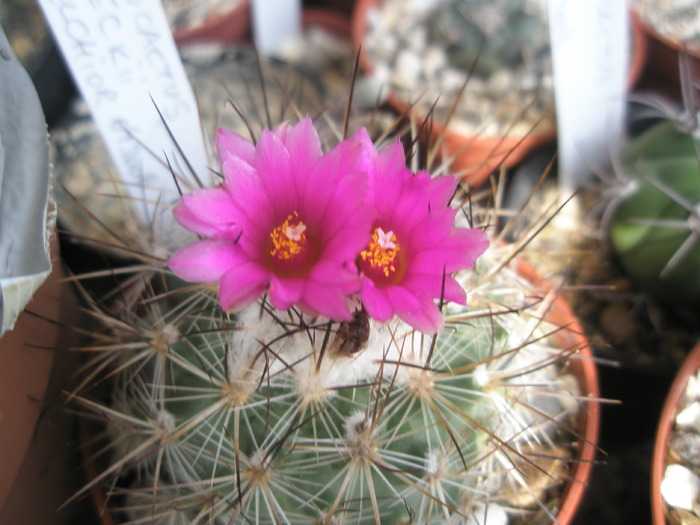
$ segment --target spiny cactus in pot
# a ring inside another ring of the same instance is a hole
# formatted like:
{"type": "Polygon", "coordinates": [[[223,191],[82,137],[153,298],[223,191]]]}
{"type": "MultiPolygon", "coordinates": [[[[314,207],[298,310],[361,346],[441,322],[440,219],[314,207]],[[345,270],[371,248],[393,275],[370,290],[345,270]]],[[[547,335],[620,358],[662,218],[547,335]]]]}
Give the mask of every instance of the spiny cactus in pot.
{"type": "Polygon", "coordinates": [[[615,181],[608,193],[613,196],[606,220],[611,245],[624,269],[639,288],[657,299],[679,305],[691,306],[700,304],[700,169],[699,145],[696,109],[691,108],[674,116],[664,104],[664,118],[655,121],[643,132],[626,143],[620,150],[615,181]]]}
{"type": "Polygon", "coordinates": [[[501,242],[489,226],[493,209],[472,201],[453,176],[409,169],[401,140],[371,139],[364,127],[323,151],[317,130],[324,122],[305,117],[264,130],[252,139],[224,129],[216,137],[222,174],[203,188],[176,173],[184,194],[173,209],[174,219],[194,236],[164,260],[145,255],[134,266],[134,275],[105,302],[86,297],[102,329],[83,349],[91,355],[83,378],[70,397],[103,426],[88,457],[102,466],[86,488],[107,487],[111,515],[118,521],[137,523],[568,523],[580,496],[594,456],[598,416],[597,387],[585,381],[596,377],[585,337],[554,289],[522,275],[516,247],[501,242]]]}

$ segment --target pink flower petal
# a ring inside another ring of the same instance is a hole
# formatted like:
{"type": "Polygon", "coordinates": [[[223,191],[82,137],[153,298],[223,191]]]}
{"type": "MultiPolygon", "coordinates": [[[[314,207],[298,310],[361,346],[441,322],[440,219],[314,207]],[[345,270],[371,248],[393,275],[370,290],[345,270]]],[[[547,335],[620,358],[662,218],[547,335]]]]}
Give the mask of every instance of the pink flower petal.
{"type": "Polygon", "coordinates": [[[231,130],[222,128],[217,131],[216,142],[217,151],[223,164],[234,158],[238,162],[242,161],[251,165],[254,157],[255,147],[251,141],[231,130]]]}
{"type": "Polygon", "coordinates": [[[293,279],[287,278],[280,278],[273,274],[270,280],[269,299],[273,307],[282,310],[288,309],[298,302],[304,290],[306,280],[297,278],[293,279]]]}
{"type": "Polygon", "coordinates": [[[218,241],[205,240],[195,242],[177,250],[170,259],[168,265],[176,276],[188,282],[216,282],[230,269],[241,263],[240,252],[236,246],[229,241],[218,241]]]}
{"type": "Polygon", "coordinates": [[[367,157],[370,153],[366,150],[372,145],[363,133],[358,133],[350,139],[345,140],[317,161],[304,177],[303,183],[299,185],[301,205],[307,212],[311,220],[324,224],[328,230],[335,231],[347,223],[346,218],[365,202],[367,194],[367,157]]]}
{"type": "Polygon", "coordinates": [[[411,290],[420,290],[424,293],[439,300],[442,293],[443,300],[454,302],[460,304],[466,304],[466,292],[461,286],[453,277],[446,275],[444,281],[444,289],[442,275],[434,274],[413,274],[405,278],[401,283],[402,287],[411,290]]]}
{"type": "MultiPolygon", "coordinates": [[[[444,299],[464,303],[467,294],[450,274],[473,266],[477,257],[486,249],[488,242],[482,231],[454,227],[456,210],[448,206],[458,183],[453,176],[432,177],[426,172],[413,173],[406,167],[402,145],[396,141],[371,160],[368,202],[376,208],[377,216],[372,227],[395,234],[400,249],[399,264],[403,265],[399,274],[399,281],[388,280],[368,286],[371,278],[363,275],[362,301],[371,315],[383,320],[395,314],[418,330],[433,333],[442,326],[442,316],[436,304],[442,294],[444,299]]],[[[382,273],[374,273],[372,277],[381,281],[382,273]]]]}
{"type": "Polygon", "coordinates": [[[310,280],[307,281],[305,290],[299,302],[300,307],[306,312],[312,314],[322,315],[331,319],[345,321],[351,320],[352,316],[348,308],[348,296],[342,289],[342,287],[335,286],[331,287],[310,280]]]}
{"type": "Polygon", "coordinates": [[[355,220],[352,228],[346,227],[341,229],[331,237],[324,240],[325,247],[324,256],[330,259],[338,261],[354,260],[359,252],[366,246],[370,239],[371,215],[365,215],[355,220]]]}
{"type": "Polygon", "coordinates": [[[485,234],[479,230],[473,229],[454,230],[452,237],[435,246],[428,245],[425,249],[411,255],[411,268],[417,273],[427,273],[431,271],[435,272],[437,268],[445,268],[448,274],[459,270],[473,267],[477,258],[485,251],[489,244],[485,234]]]}
{"type": "Polygon", "coordinates": [[[238,214],[237,219],[242,230],[247,231],[253,229],[258,229],[268,232],[272,229],[275,220],[274,213],[276,206],[273,200],[271,199],[261,181],[258,173],[253,167],[245,165],[235,165],[235,169],[226,170],[231,178],[227,187],[238,214]]]}
{"type": "Polygon", "coordinates": [[[298,208],[297,187],[297,181],[291,163],[290,153],[278,137],[273,133],[264,129],[259,138],[255,153],[254,165],[257,171],[262,187],[267,194],[274,209],[281,209],[285,215],[298,208]]]}
{"type": "Polygon", "coordinates": [[[283,141],[284,146],[291,152],[295,153],[291,156],[292,168],[298,172],[307,170],[322,155],[320,140],[312,122],[311,118],[307,116],[294,126],[289,129],[283,141]]]}
{"type": "Polygon", "coordinates": [[[401,143],[397,140],[392,144],[383,149],[380,153],[373,158],[373,165],[370,170],[371,174],[369,181],[369,201],[373,204],[381,207],[382,203],[395,204],[400,201],[400,195],[403,190],[404,180],[410,172],[406,171],[404,151],[401,143]]]}
{"type": "Polygon", "coordinates": [[[457,178],[451,175],[443,175],[435,177],[431,177],[429,173],[425,172],[420,172],[417,176],[427,177],[430,180],[428,198],[433,208],[448,206],[450,201],[454,194],[457,186],[457,178]]]}
{"type": "Polygon", "coordinates": [[[388,299],[394,308],[396,315],[417,330],[427,334],[433,334],[437,332],[442,328],[444,321],[441,313],[434,301],[427,297],[420,297],[414,295],[404,288],[399,286],[387,287],[387,295],[388,299]]]}
{"type": "Polygon", "coordinates": [[[228,191],[220,187],[199,189],[191,195],[184,195],[182,199],[174,209],[173,214],[177,222],[189,230],[200,235],[204,235],[216,239],[225,239],[234,240],[237,236],[239,231],[236,226],[237,216],[235,208],[228,191]]]}
{"type": "Polygon", "coordinates": [[[385,322],[391,319],[394,315],[394,308],[388,297],[386,288],[379,288],[368,278],[362,279],[362,287],[361,294],[362,302],[370,317],[381,322],[385,322]]]}
{"type": "Polygon", "coordinates": [[[228,311],[241,309],[254,301],[264,293],[268,286],[270,277],[270,271],[259,265],[252,263],[244,263],[227,272],[221,279],[219,293],[219,301],[223,309],[228,311]]]}

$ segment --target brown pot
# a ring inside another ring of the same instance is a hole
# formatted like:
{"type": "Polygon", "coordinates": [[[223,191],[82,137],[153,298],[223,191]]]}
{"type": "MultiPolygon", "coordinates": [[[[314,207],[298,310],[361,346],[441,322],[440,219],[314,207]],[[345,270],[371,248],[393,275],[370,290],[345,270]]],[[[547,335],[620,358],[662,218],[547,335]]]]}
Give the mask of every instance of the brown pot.
{"type": "Polygon", "coordinates": [[[667,522],[668,508],[662,497],[660,488],[666,466],[669,449],[669,441],[676,417],[679,411],[679,403],[685,391],[690,377],[700,369],[700,341],[695,346],[688,355],[673,380],[662,409],[655,439],[651,468],[651,497],[652,521],[654,525],[665,525],[671,522],[667,522]]]}
{"type": "MultiPolygon", "coordinates": [[[[598,373],[590,346],[582,327],[569,305],[561,296],[557,296],[547,318],[551,322],[564,328],[555,334],[555,339],[561,348],[578,349],[569,361],[569,366],[576,377],[583,396],[589,400],[581,404],[577,431],[580,438],[580,447],[558,505],[557,525],[569,525],[573,520],[584,495],[591,473],[597,449],[600,420],[600,394],[598,373]]],[[[535,284],[541,283],[546,284],[530,263],[521,258],[517,267],[520,274],[535,284]]]]}
{"type": "MultiPolygon", "coordinates": [[[[538,129],[532,129],[526,136],[464,136],[434,122],[431,130],[421,138],[431,146],[441,142],[445,153],[445,160],[450,161],[451,170],[460,175],[464,181],[475,187],[482,185],[492,172],[502,167],[510,168],[516,165],[538,147],[555,139],[557,130],[542,126],[538,129]]],[[[633,25],[633,52],[628,79],[628,88],[634,86],[641,73],[646,58],[646,42],[640,29],[633,25]]],[[[381,0],[358,0],[352,23],[352,40],[356,48],[360,49],[367,26],[367,11],[381,2],[381,0]]],[[[400,115],[412,113],[412,106],[392,93],[388,94],[388,104],[400,115]]],[[[371,73],[373,69],[371,58],[361,50],[360,55],[360,64],[366,72],[371,73]]],[[[420,122],[422,115],[415,115],[420,122]]]]}
{"type": "Polygon", "coordinates": [[[226,14],[214,17],[204,22],[202,25],[191,28],[175,30],[173,36],[177,46],[189,44],[209,42],[240,42],[250,37],[251,33],[251,4],[250,0],[244,0],[236,7],[226,14]]]}
{"type": "Polygon", "coordinates": [[[82,505],[75,504],[59,511],[60,507],[83,483],[76,456],[75,439],[75,418],[60,404],[61,394],[70,376],[76,369],[78,356],[62,350],[70,346],[75,336],[72,327],[76,326],[76,308],[66,305],[65,300],[69,295],[66,282],[61,282],[62,273],[59,260],[54,256],[54,270],[36,293],[16,322],[15,328],[0,337],[0,466],[0,523],[13,524],[70,525],[78,522],[75,517],[85,510],[82,505]]]}
{"type": "Polygon", "coordinates": [[[687,46],[680,42],[672,40],[660,34],[640,16],[633,12],[632,17],[633,26],[645,43],[647,51],[644,73],[642,79],[642,86],[659,91],[665,95],[679,101],[682,99],[680,67],[680,61],[681,55],[686,55],[688,59],[691,77],[695,85],[700,84],[700,48],[687,46]]]}

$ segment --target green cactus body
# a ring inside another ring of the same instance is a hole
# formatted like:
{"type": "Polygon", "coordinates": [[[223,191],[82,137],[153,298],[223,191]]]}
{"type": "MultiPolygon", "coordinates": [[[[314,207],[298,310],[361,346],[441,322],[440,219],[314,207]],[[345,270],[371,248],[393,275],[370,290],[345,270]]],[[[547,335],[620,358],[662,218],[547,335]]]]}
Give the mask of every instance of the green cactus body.
{"type": "Polygon", "coordinates": [[[665,121],[655,125],[631,142],[622,153],[622,166],[629,180],[628,187],[614,213],[609,228],[611,243],[624,269],[639,287],[660,299],[682,303],[697,303],[700,299],[700,245],[697,241],[700,234],[699,206],[700,196],[700,164],[698,160],[697,142],[690,134],[680,131],[672,121],[665,121]]]}
{"type": "Polygon", "coordinates": [[[134,522],[184,523],[484,523],[482,515],[553,513],[556,502],[531,487],[524,473],[529,466],[553,484],[551,459],[562,470],[573,453],[562,444],[562,435],[575,434],[579,390],[564,361],[571,349],[558,349],[551,334],[560,328],[544,321],[553,294],[545,295],[507,267],[490,276],[498,256],[483,255],[477,271],[464,274],[461,281],[469,292],[469,307],[448,305],[444,330],[435,338],[420,334],[399,320],[379,324],[359,312],[349,324],[311,318],[294,310],[280,312],[258,303],[231,317],[222,313],[214,295],[206,288],[187,288],[171,279],[156,279],[160,291],[142,285],[144,293],[115,318],[109,339],[120,357],[113,359],[115,384],[108,414],[113,462],[136,473],[123,489],[125,515],[134,522]]]}

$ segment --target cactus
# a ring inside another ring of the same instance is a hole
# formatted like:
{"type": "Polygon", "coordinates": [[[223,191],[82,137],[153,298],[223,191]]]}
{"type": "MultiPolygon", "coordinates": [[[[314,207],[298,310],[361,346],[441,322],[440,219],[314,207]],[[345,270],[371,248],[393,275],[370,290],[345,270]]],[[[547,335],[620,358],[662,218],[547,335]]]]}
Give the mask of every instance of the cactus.
{"type": "Polygon", "coordinates": [[[698,141],[691,132],[681,129],[674,120],[665,119],[655,124],[625,145],[619,157],[624,182],[620,196],[610,216],[609,231],[611,244],[624,269],[640,289],[663,301],[671,301],[677,304],[697,305],[700,300],[700,209],[700,167],[698,141]]]}
{"type": "MultiPolygon", "coordinates": [[[[264,131],[251,144],[228,132],[220,132],[218,142],[225,182],[184,196],[174,209],[175,219],[200,237],[165,260],[146,254],[133,265],[133,276],[120,285],[107,303],[84,295],[101,329],[83,349],[92,357],[71,397],[104,426],[88,458],[104,465],[82,493],[97,484],[107,488],[116,520],[131,523],[452,523],[459,524],[556,522],[565,480],[592,459],[592,434],[581,434],[581,420],[596,421],[596,392],[585,391],[573,372],[579,353],[586,359],[585,344],[566,336],[576,329],[551,316],[558,292],[525,279],[516,270],[517,249],[492,236],[491,246],[470,266],[486,245],[483,232],[494,210],[471,201],[452,177],[407,172],[402,143],[372,142],[362,129],[325,153],[329,160],[320,172],[303,173],[327,184],[309,193],[308,214],[330,199],[352,225],[341,247],[354,243],[355,229],[366,231],[348,274],[336,267],[334,275],[363,282],[336,305],[333,282],[312,290],[326,298],[323,304],[301,289],[292,300],[280,280],[299,277],[300,266],[279,266],[303,250],[304,234],[312,238],[336,218],[321,214],[323,225],[306,224],[291,214],[266,237],[265,260],[272,277],[237,270],[230,274],[222,261],[239,263],[251,229],[269,219],[264,196],[248,192],[237,201],[226,191],[251,191],[255,181],[231,176],[267,157],[265,149],[278,139],[290,152],[300,136],[311,137],[309,118],[296,125],[264,131]],[[415,233],[371,222],[353,200],[363,181],[352,178],[337,195],[332,192],[335,168],[348,177],[370,165],[406,178],[395,184],[376,184],[373,213],[385,221],[426,215],[412,224],[415,233]],[[416,275],[401,268],[408,254],[438,258],[416,275]],[[253,215],[232,219],[218,207],[229,199],[253,215]],[[381,297],[368,281],[403,289],[381,297]],[[250,218],[251,227],[237,230],[241,220],[250,218]],[[465,289],[469,304],[458,304],[465,289]],[[420,292],[431,289],[428,301],[420,292]],[[284,257],[271,262],[278,250],[284,257]],[[414,299],[418,309],[406,307],[414,299]]],[[[304,193],[305,186],[267,186],[271,202],[304,193]]],[[[312,148],[299,148],[304,159],[312,148]]]]}
{"type": "Polygon", "coordinates": [[[545,514],[552,520],[556,502],[544,497],[576,453],[568,439],[576,434],[579,388],[564,359],[578,348],[558,348],[553,335],[560,328],[544,320],[552,301],[507,266],[489,277],[504,250],[495,249],[481,260],[476,271],[460,278],[470,291],[470,307],[448,306],[445,329],[438,336],[426,337],[398,319],[381,324],[358,313],[350,323],[310,317],[295,309],[279,313],[263,302],[248,307],[233,317],[222,312],[211,290],[188,287],[160,273],[152,282],[138,282],[139,292],[104,319],[108,327],[88,349],[99,354],[98,366],[115,374],[109,407],[85,399],[82,403],[106,417],[113,465],[103,475],[134,471],[128,485],[115,491],[126,495],[123,510],[131,521],[157,518],[156,523],[409,523],[485,523],[484,516],[505,515],[505,508],[516,514],[545,514]],[[545,486],[532,488],[533,478],[539,478],[545,486]]]}
{"type": "Polygon", "coordinates": [[[447,44],[449,62],[458,68],[468,71],[473,68],[475,74],[486,77],[504,67],[515,69],[523,66],[533,53],[544,53],[548,45],[546,22],[535,6],[525,0],[508,0],[488,4],[459,0],[451,0],[442,3],[428,23],[428,36],[431,43],[443,42],[447,44]]]}

